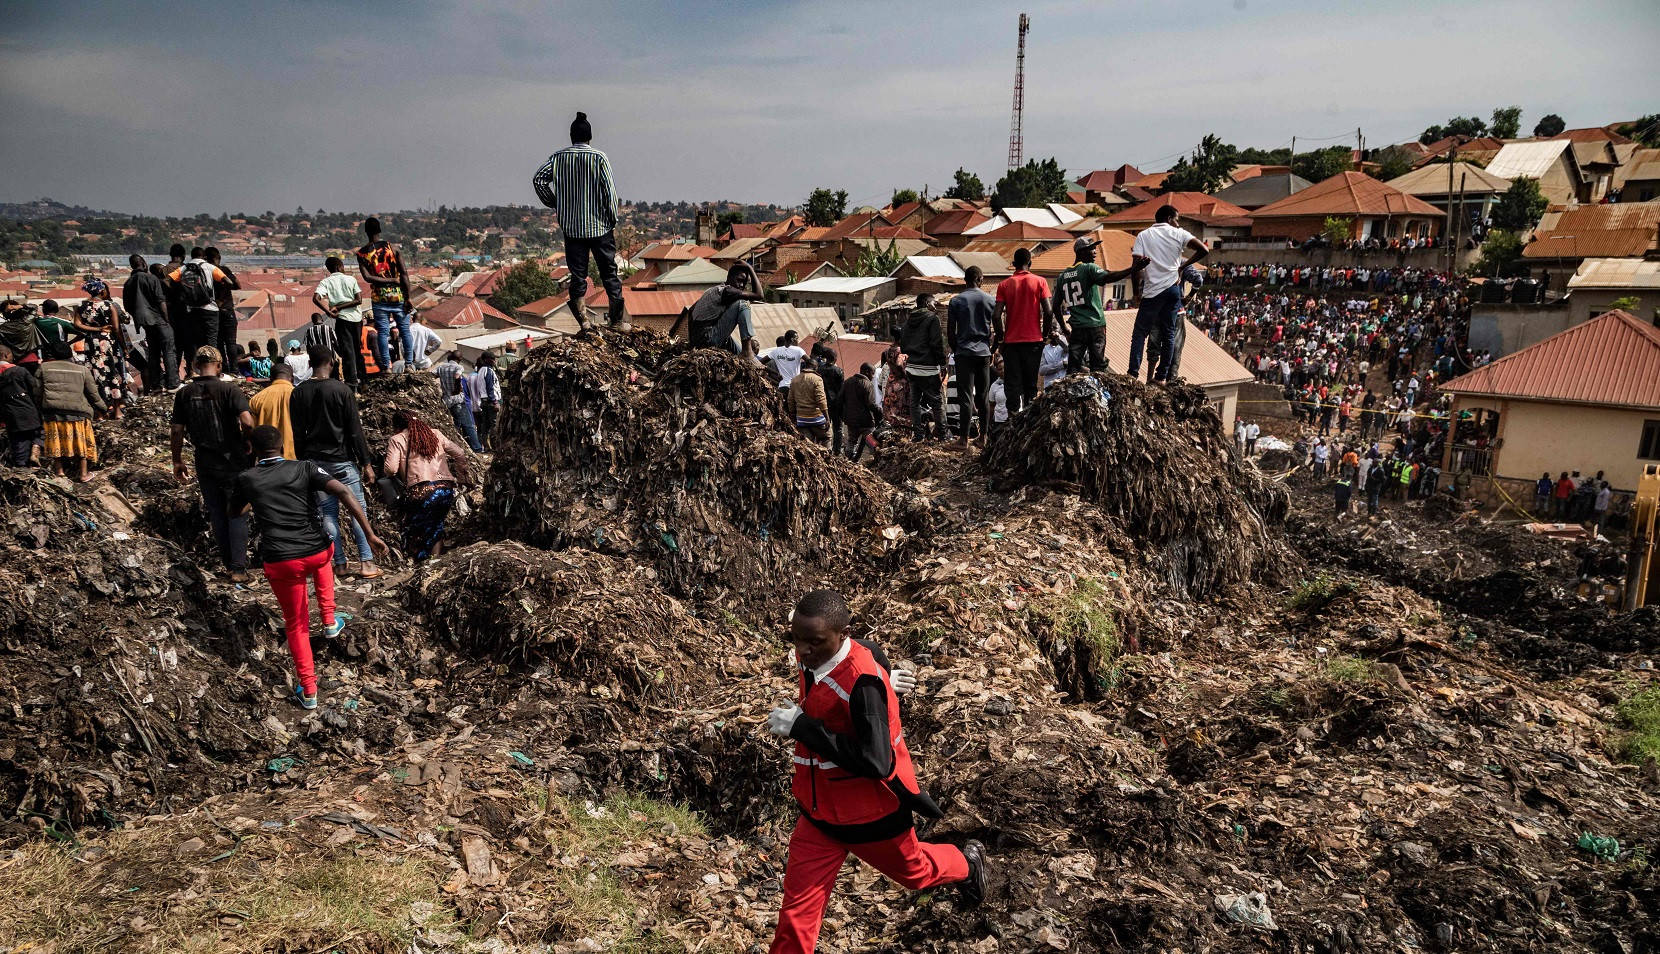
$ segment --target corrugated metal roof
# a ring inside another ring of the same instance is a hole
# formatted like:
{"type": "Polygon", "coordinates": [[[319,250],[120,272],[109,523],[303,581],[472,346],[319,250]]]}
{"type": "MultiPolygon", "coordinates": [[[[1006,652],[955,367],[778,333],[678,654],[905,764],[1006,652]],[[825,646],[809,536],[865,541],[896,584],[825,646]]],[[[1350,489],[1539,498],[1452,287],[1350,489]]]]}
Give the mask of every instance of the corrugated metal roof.
{"type": "Polygon", "coordinates": [[[1618,289],[1660,288],[1660,261],[1624,258],[1592,258],[1584,261],[1574,275],[1570,277],[1567,286],[1570,290],[1579,288],[1618,289]]]}
{"type": "Polygon", "coordinates": [[[726,280],[727,270],[706,259],[695,259],[672,269],[655,280],[658,286],[720,284],[726,280]]]}
{"type": "Polygon", "coordinates": [[[1660,149],[1638,149],[1633,151],[1625,164],[1615,173],[1614,186],[1622,188],[1628,181],[1646,181],[1660,179],[1660,149]]]}
{"type": "MultiPolygon", "coordinates": [[[[1445,196],[1449,195],[1448,180],[1448,163],[1432,163],[1388,181],[1388,185],[1411,196],[1445,196]]],[[[1468,194],[1502,193],[1510,188],[1511,181],[1472,163],[1456,162],[1452,166],[1452,192],[1456,194],[1461,188],[1468,194]]]]}
{"type": "Polygon", "coordinates": [[[1222,199],[1197,192],[1173,192],[1150,200],[1106,217],[1103,221],[1108,224],[1151,223],[1155,221],[1158,209],[1166,205],[1173,205],[1180,215],[1208,223],[1218,220],[1248,217],[1251,213],[1242,208],[1222,199]]]}
{"type": "MultiPolygon", "coordinates": [[[[1131,233],[1116,229],[1099,229],[1087,236],[1101,243],[1096,252],[1095,262],[1110,270],[1128,268],[1132,263],[1132,252],[1135,236],[1131,233]]],[[[1034,257],[1031,268],[1034,273],[1045,276],[1057,275],[1076,262],[1076,255],[1071,245],[1064,245],[1053,248],[1034,257]]]]}
{"type": "Polygon", "coordinates": [[[1303,177],[1288,173],[1269,173],[1251,176],[1214,193],[1214,198],[1245,210],[1266,206],[1310,187],[1313,183],[1303,177]]]}
{"type": "Polygon", "coordinates": [[[915,256],[907,257],[900,267],[909,264],[920,277],[932,277],[962,279],[965,271],[950,257],[943,255],[932,255],[930,256],[915,256]]]}
{"type": "Polygon", "coordinates": [[[823,277],[810,279],[804,282],[783,286],[782,291],[789,292],[842,294],[863,292],[894,280],[883,276],[869,276],[867,277],[823,277]]]}
{"type": "Polygon", "coordinates": [[[835,334],[841,334],[844,329],[834,308],[797,308],[788,303],[756,303],[751,305],[751,320],[757,339],[767,346],[787,331],[794,330],[803,338],[814,336],[824,331],[827,326],[832,326],[835,334]]]}
{"type": "Polygon", "coordinates": [[[1012,267],[1007,259],[997,253],[961,250],[948,252],[948,257],[965,270],[973,265],[980,268],[984,276],[1008,275],[1012,273],[1012,267]]]}
{"type": "Polygon", "coordinates": [[[1036,225],[1023,221],[1015,221],[999,228],[979,235],[979,240],[986,241],[1015,240],[1020,241],[1069,241],[1074,237],[1071,233],[1055,227],[1036,225]]]}
{"type": "Polygon", "coordinates": [[[1444,390],[1455,393],[1603,406],[1660,409],[1660,330],[1616,309],[1446,383],[1444,390]]]}
{"type": "Polygon", "coordinates": [[[1566,151],[1570,150],[1572,144],[1568,139],[1550,140],[1506,143],[1487,165],[1487,171],[1494,175],[1510,179],[1523,177],[1541,179],[1566,151]]]}
{"type": "Polygon", "coordinates": [[[1655,248],[1660,232],[1660,201],[1635,203],[1592,204],[1569,209],[1548,211],[1542,218],[1531,240],[1523,249],[1524,258],[1640,257],[1655,248]]]}
{"type": "MultiPolygon", "coordinates": [[[[1253,380],[1254,375],[1206,335],[1200,327],[1189,325],[1181,358],[1181,376],[1187,383],[1209,388],[1241,384],[1253,380]]],[[[1129,368],[1130,342],[1136,315],[1133,309],[1106,311],[1104,328],[1105,350],[1113,371],[1123,373],[1129,368]]]]}
{"type": "Polygon", "coordinates": [[[774,240],[764,237],[741,238],[733,241],[710,257],[715,260],[729,260],[734,261],[744,258],[757,250],[766,246],[774,240]]]}

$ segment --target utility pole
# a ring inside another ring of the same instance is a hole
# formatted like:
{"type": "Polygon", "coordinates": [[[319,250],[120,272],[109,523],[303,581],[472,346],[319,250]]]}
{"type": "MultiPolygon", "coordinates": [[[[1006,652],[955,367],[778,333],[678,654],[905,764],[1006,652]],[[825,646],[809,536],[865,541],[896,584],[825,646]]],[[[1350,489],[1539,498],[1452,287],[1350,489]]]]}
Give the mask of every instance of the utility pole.
{"type": "Polygon", "coordinates": [[[1288,163],[1288,169],[1289,167],[1294,175],[1294,165],[1296,150],[1296,138],[1294,135],[1291,139],[1290,156],[1288,163]]]}
{"type": "Polygon", "coordinates": [[[1025,44],[1029,26],[1029,16],[1023,12],[1019,17],[1017,56],[1017,68],[1013,96],[1013,108],[1008,157],[1008,170],[1011,171],[1023,165],[1023,133],[1022,128],[1024,97],[1024,83],[1023,79],[1025,44]]]}
{"type": "Polygon", "coordinates": [[[1455,138],[1450,152],[1448,166],[1447,218],[1443,238],[1448,244],[1448,261],[1447,270],[1450,275],[1455,270],[1457,251],[1455,237],[1453,233],[1453,214],[1454,200],[1453,177],[1456,160],[1458,143],[1455,138]]]}

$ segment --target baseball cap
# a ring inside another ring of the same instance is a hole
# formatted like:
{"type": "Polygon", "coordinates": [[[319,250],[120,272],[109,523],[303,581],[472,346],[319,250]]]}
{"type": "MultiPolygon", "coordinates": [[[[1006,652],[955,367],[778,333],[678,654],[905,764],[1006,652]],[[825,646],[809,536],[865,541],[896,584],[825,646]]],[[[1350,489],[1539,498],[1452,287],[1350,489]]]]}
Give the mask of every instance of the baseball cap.
{"type": "Polygon", "coordinates": [[[1092,240],[1085,235],[1076,239],[1073,245],[1074,252],[1086,252],[1091,250],[1100,244],[1100,242],[1092,240]]]}

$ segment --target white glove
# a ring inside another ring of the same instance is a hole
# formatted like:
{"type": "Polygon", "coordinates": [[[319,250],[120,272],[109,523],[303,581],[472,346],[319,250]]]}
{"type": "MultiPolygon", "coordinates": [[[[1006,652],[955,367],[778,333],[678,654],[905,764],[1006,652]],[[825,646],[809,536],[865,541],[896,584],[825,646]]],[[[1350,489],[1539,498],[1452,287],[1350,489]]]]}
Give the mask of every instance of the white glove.
{"type": "Polygon", "coordinates": [[[891,684],[896,695],[904,695],[916,690],[917,682],[914,672],[907,669],[894,669],[890,671],[891,684]]]}
{"type": "Polygon", "coordinates": [[[768,715],[768,728],[773,734],[784,737],[788,737],[798,716],[802,714],[802,709],[796,705],[792,703],[775,707],[768,715]]]}

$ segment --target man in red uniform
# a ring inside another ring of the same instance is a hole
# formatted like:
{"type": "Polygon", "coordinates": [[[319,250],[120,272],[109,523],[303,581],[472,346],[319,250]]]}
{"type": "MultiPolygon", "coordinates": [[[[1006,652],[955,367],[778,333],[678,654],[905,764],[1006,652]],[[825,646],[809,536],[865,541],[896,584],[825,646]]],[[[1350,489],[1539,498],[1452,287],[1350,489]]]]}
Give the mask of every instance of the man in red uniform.
{"type": "Polygon", "coordinates": [[[781,705],[768,715],[769,730],[795,740],[793,791],[801,811],[790,840],[782,904],[771,954],[810,954],[815,948],[823,914],[841,867],[850,853],[912,891],[957,882],[964,907],[974,907],[983,901],[986,887],[984,847],[972,839],[963,847],[919,842],[914,831],[913,811],[938,819],[941,810],[918,786],[900,722],[895,684],[913,682],[889,671],[886,659],[868,643],[851,639],[850,614],[843,599],[832,590],[814,590],[799,599],[791,619],[791,636],[800,668],[800,704],[781,705]]]}

